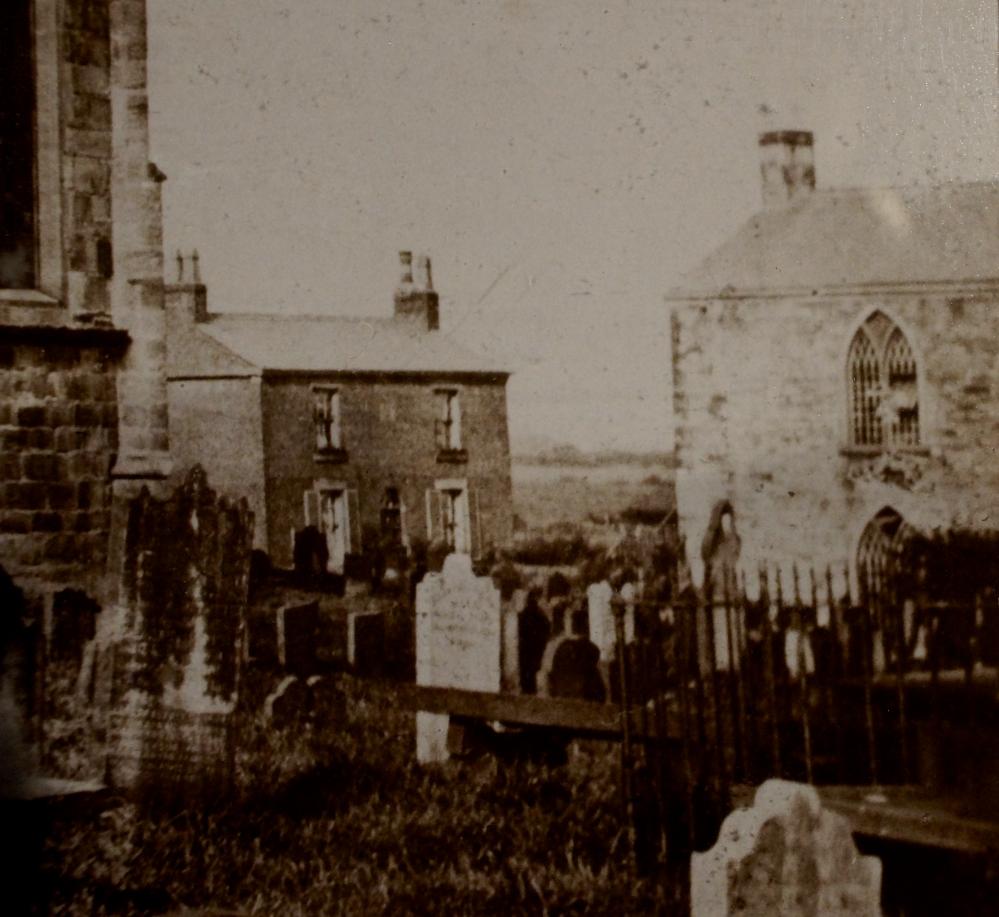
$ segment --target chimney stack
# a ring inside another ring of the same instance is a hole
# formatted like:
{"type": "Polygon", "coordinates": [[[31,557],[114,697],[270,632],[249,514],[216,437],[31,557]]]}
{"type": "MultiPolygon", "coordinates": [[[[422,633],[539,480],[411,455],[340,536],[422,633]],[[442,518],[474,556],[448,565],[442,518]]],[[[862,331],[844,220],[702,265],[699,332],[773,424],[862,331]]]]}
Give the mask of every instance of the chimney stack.
{"type": "Polygon", "coordinates": [[[417,262],[417,274],[415,283],[412,262],[412,251],[400,251],[401,277],[394,296],[394,314],[397,319],[411,320],[418,323],[426,330],[437,330],[439,326],[439,298],[433,287],[431,260],[427,255],[421,255],[417,262]]]}
{"type": "Polygon", "coordinates": [[[767,209],[781,207],[811,193],[815,189],[814,140],[812,131],[782,130],[763,133],[759,136],[761,164],[763,205],[767,209]]]}

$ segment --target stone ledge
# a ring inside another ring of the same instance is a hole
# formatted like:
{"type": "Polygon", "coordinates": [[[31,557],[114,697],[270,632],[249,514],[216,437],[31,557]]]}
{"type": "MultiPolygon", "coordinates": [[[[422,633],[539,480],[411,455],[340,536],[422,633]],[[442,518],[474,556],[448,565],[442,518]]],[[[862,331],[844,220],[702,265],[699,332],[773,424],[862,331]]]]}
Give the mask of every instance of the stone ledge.
{"type": "Polygon", "coordinates": [[[41,345],[62,344],[83,347],[101,347],[111,351],[124,352],[130,341],[130,336],[125,330],[102,324],[85,325],[68,321],[69,316],[59,307],[61,323],[48,320],[51,316],[36,316],[33,323],[13,323],[6,320],[9,316],[8,311],[0,309],[0,337],[8,344],[21,343],[41,345]]]}

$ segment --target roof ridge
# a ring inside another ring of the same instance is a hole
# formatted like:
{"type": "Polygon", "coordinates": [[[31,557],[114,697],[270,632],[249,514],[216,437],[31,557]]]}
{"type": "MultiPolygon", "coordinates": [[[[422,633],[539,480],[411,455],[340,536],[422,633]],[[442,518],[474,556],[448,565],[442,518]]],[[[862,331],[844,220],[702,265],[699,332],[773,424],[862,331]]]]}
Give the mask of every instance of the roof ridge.
{"type": "MultiPolygon", "coordinates": [[[[926,184],[913,183],[907,184],[892,184],[865,186],[861,185],[846,185],[820,186],[815,188],[811,194],[838,194],[849,193],[861,195],[867,195],[883,191],[898,191],[902,192],[942,190],[946,189],[984,187],[999,187],[999,177],[992,179],[978,179],[970,180],[952,179],[926,184]]],[[[798,200],[807,200],[810,195],[805,195],[798,200]]]]}
{"type": "Polygon", "coordinates": [[[369,316],[313,313],[281,312],[255,312],[213,311],[208,314],[209,321],[229,319],[269,319],[292,320],[329,321],[345,321],[361,323],[382,322],[394,322],[394,316],[369,316]]]}

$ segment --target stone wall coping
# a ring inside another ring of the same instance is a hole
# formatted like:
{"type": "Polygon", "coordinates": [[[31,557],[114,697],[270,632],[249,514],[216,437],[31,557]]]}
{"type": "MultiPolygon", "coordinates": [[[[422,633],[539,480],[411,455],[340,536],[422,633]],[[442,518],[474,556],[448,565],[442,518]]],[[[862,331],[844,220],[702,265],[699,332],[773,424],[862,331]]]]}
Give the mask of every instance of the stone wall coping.
{"type": "Polygon", "coordinates": [[[36,316],[36,321],[29,323],[14,323],[6,321],[7,315],[0,312],[0,338],[9,343],[50,344],[64,344],[72,346],[97,346],[113,350],[124,351],[130,342],[130,335],[124,329],[98,324],[87,325],[72,321],[60,308],[62,323],[44,320],[49,316],[36,316]]]}

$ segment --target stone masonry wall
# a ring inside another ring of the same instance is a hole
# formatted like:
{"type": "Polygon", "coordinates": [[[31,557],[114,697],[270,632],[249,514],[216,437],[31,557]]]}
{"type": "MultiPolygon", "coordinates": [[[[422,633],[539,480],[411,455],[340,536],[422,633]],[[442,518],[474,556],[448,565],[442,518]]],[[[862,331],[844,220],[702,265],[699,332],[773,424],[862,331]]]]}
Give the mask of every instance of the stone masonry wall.
{"type": "Polygon", "coordinates": [[[23,341],[0,345],[0,540],[0,562],[26,592],[40,591],[44,586],[75,587],[94,593],[104,569],[108,541],[110,494],[108,471],[116,445],[117,425],[115,373],[116,350],[96,344],[43,344],[23,341]]]}
{"type": "Polygon", "coordinates": [[[700,577],[700,545],[714,503],[727,498],[733,502],[744,562],[751,568],[759,561],[842,564],[852,560],[862,528],[881,507],[892,506],[915,525],[925,527],[999,518],[999,387],[999,293],[947,293],[753,300],[713,300],[679,305],[673,310],[674,410],[676,429],[678,510],[695,576],[700,577]],[[920,450],[904,458],[911,480],[888,482],[874,468],[876,457],[853,454],[847,447],[847,351],[854,332],[875,308],[881,309],[905,331],[919,364],[920,450]]]}
{"type": "Polygon", "coordinates": [[[512,491],[505,388],[502,382],[464,381],[458,384],[462,418],[462,442],[469,458],[465,464],[438,462],[434,428],[438,407],[434,395],[435,381],[375,381],[361,378],[334,380],[341,392],[341,414],[347,461],[343,463],[318,462],[315,456],[310,379],[264,378],[264,451],[267,465],[267,516],[269,549],[276,564],[291,566],[291,530],[303,527],[303,493],[319,479],[340,482],[357,489],[362,526],[379,526],[379,515],[386,486],[397,487],[406,509],[405,522],[410,539],[426,539],[426,491],[439,479],[467,479],[469,492],[477,495],[483,545],[503,545],[512,535],[512,491]]]}
{"type": "Polygon", "coordinates": [[[259,547],[267,544],[263,438],[261,412],[260,377],[255,377],[227,378],[171,381],[168,387],[171,427],[171,449],[177,468],[186,468],[198,463],[204,468],[213,484],[230,497],[245,499],[254,515],[254,541],[259,547]]]}

